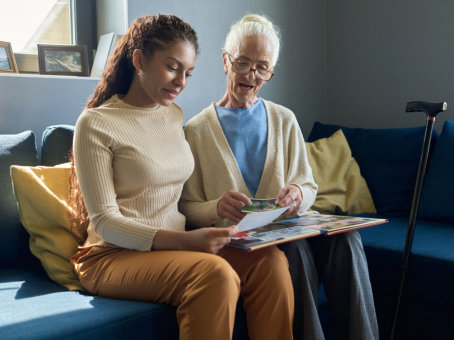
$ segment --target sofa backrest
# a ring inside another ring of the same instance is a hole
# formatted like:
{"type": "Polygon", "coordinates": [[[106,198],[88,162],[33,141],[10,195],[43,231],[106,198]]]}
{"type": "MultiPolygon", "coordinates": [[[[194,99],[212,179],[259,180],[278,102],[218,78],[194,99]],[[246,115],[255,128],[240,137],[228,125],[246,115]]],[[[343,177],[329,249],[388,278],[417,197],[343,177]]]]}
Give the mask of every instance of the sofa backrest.
{"type": "Polygon", "coordinates": [[[454,211],[453,207],[454,185],[454,121],[446,120],[443,126],[443,129],[433,152],[426,174],[420,202],[418,218],[439,222],[454,224],[454,211]]]}
{"type": "MultiPolygon", "coordinates": [[[[328,137],[339,129],[343,131],[351,149],[352,155],[356,160],[368,185],[378,213],[389,216],[408,216],[410,211],[412,198],[424,137],[425,127],[380,129],[349,128],[344,126],[327,124],[316,122],[308,138],[309,142],[322,138],[328,137]]],[[[435,146],[438,134],[434,129],[431,148],[435,146]]]]}
{"type": "Polygon", "coordinates": [[[41,164],[45,166],[52,166],[63,163],[68,162],[70,159],[74,130],[74,126],[70,125],[54,125],[46,128],[42,135],[41,164]]]}
{"type": "Polygon", "coordinates": [[[17,204],[13,191],[10,173],[10,166],[14,164],[34,166],[38,165],[38,158],[34,132],[30,131],[27,131],[17,134],[0,135],[0,238],[2,245],[0,248],[0,267],[6,267],[12,265],[30,258],[31,254],[28,245],[28,236],[20,222],[17,204]]]}
{"type": "MultiPolygon", "coordinates": [[[[27,262],[33,257],[29,249],[29,236],[21,224],[16,199],[14,195],[10,173],[10,165],[16,165],[35,166],[39,165],[35,135],[32,131],[27,131],[17,134],[8,134],[0,135],[0,239],[2,243],[2,247],[0,247],[0,267],[7,267],[22,262],[27,262]]],[[[68,162],[71,148],[74,130],[74,126],[68,125],[54,125],[45,129],[42,136],[41,161],[41,165],[51,166],[63,163],[68,162]]]]}

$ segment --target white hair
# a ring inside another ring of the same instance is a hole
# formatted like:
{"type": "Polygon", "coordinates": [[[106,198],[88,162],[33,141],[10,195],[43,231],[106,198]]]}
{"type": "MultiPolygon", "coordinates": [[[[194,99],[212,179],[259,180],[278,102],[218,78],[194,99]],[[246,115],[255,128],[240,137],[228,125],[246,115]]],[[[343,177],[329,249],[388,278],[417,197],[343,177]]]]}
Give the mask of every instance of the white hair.
{"type": "Polygon", "coordinates": [[[232,54],[239,48],[241,42],[248,36],[263,36],[267,38],[272,45],[273,50],[272,61],[272,66],[276,65],[279,56],[280,44],[279,32],[272,22],[262,15],[252,14],[248,14],[239,21],[233,24],[226,38],[224,46],[225,51],[232,54]]]}

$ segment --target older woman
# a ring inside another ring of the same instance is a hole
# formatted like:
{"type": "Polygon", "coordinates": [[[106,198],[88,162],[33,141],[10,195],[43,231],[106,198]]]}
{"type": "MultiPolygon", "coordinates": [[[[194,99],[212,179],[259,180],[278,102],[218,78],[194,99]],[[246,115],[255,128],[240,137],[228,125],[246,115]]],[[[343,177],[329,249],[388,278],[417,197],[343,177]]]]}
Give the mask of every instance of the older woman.
{"type": "MultiPolygon", "coordinates": [[[[251,203],[249,197],[262,198],[276,197],[281,206],[289,206],[288,214],[301,214],[313,204],[317,190],[307,158],[303,136],[293,113],[285,107],[257,97],[258,92],[264,84],[272,78],[278,57],[280,45],[278,35],[272,23],[262,16],[248,15],[232,26],[227,36],[222,57],[228,83],[225,95],[217,102],[212,104],[188,122],[185,133],[195,158],[195,170],[184,186],[180,208],[187,218],[189,223],[197,227],[226,226],[238,223],[244,216],[240,208],[251,203]]],[[[320,237],[295,241],[281,246],[288,259],[295,292],[295,308],[294,337],[308,339],[324,339],[317,311],[317,283],[322,280],[333,313],[338,332],[338,339],[378,339],[378,331],[372,294],[361,239],[356,231],[326,238],[320,237]]]]}

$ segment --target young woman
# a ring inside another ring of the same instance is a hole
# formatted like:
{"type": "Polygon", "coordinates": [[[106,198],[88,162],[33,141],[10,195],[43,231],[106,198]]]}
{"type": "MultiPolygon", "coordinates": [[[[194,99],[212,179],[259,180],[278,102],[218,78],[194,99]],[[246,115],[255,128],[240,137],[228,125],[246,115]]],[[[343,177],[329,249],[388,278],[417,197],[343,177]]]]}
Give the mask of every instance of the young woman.
{"type": "Polygon", "coordinates": [[[241,292],[247,302],[249,330],[252,338],[261,339],[272,338],[265,333],[272,325],[276,332],[283,331],[284,338],[290,338],[293,312],[293,299],[291,281],[288,271],[280,262],[286,262],[285,256],[276,256],[271,252],[249,256],[239,263],[230,264],[217,254],[237,231],[236,226],[185,231],[185,217],[179,213],[177,206],[184,183],[193,171],[194,161],[183,132],[184,113],[173,101],[184,88],[193,70],[198,46],[196,34],[188,24],[173,15],[157,15],[137,19],[119,42],[96,90],[76,124],[73,153],[76,176],[73,177],[72,196],[76,205],[75,225],[83,243],[78,253],[71,259],[83,287],[90,293],[107,297],[157,302],[176,306],[181,339],[228,339],[232,337],[236,303],[241,292]],[[272,296],[273,311],[261,310],[262,303],[272,296]],[[262,282],[268,277],[283,283],[275,286],[272,279],[266,285],[262,282]],[[276,265],[268,265],[273,258],[276,265]]]}

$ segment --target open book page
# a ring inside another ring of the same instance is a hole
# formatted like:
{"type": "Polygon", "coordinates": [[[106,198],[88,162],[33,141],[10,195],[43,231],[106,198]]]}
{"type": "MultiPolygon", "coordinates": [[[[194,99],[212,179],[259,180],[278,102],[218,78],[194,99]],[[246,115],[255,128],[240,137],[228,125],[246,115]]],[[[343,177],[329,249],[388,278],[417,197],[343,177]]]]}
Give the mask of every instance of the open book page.
{"type": "Polygon", "coordinates": [[[267,225],[252,229],[244,232],[239,232],[231,238],[231,242],[227,245],[234,247],[241,248],[249,251],[265,247],[276,244],[287,242],[298,239],[320,235],[320,231],[300,226],[290,226],[277,223],[272,223],[267,225]]]}
{"type": "Polygon", "coordinates": [[[320,230],[321,234],[330,235],[341,232],[358,229],[383,223],[387,222],[387,220],[383,219],[347,216],[319,214],[310,214],[289,220],[279,221],[280,224],[290,227],[297,226],[302,226],[313,229],[320,230]]]}
{"type": "Polygon", "coordinates": [[[327,236],[356,229],[363,228],[387,222],[387,220],[383,219],[368,218],[347,216],[331,215],[320,214],[311,212],[300,217],[292,219],[273,222],[266,225],[241,231],[232,237],[228,246],[240,248],[249,251],[251,251],[272,245],[315,236],[322,235],[327,236]]]}

